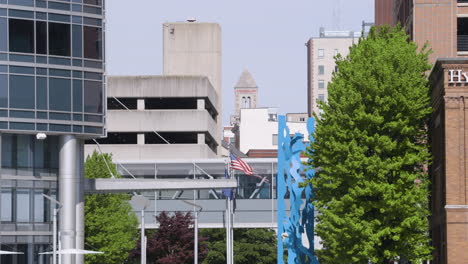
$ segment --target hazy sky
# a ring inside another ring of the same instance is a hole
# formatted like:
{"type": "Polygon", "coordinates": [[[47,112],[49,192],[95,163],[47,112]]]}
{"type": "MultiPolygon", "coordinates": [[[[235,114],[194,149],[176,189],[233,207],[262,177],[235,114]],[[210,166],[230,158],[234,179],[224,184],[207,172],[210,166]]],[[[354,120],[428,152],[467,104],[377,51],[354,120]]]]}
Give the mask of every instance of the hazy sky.
{"type": "Polygon", "coordinates": [[[222,29],[222,43],[223,47],[222,60],[223,107],[222,111],[224,124],[228,124],[230,115],[233,111],[234,102],[233,88],[244,68],[248,68],[259,86],[259,107],[278,107],[280,113],[307,112],[307,61],[305,44],[309,38],[318,36],[319,28],[360,31],[362,21],[373,22],[374,0],[208,0],[107,0],[106,4],[107,28],[106,42],[107,54],[107,75],[162,75],[162,22],[184,21],[192,17],[201,22],[218,22],[222,29]]]}

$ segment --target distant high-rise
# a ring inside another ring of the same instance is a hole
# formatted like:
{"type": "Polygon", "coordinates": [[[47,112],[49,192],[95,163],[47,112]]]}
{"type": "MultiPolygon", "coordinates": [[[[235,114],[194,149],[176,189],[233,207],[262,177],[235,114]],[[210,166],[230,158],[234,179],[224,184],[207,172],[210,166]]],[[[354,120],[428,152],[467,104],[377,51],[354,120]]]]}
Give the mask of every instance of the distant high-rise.
{"type": "MultiPolygon", "coordinates": [[[[222,56],[222,47],[221,28],[219,24],[215,23],[197,22],[193,20],[189,20],[186,22],[172,22],[163,24],[163,75],[184,75],[207,76],[217,94],[218,98],[216,109],[222,109],[222,66],[221,62],[222,56]]],[[[219,124],[215,135],[216,140],[222,139],[221,126],[219,124]]],[[[217,115],[217,124],[222,123],[222,114],[217,115]]]]}
{"type": "Polygon", "coordinates": [[[328,82],[331,80],[333,73],[338,70],[335,63],[335,56],[339,54],[345,57],[348,53],[350,46],[357,42],[361,34],[360,32],[346,31],[325,31],[322,27],[320,30],[320,37],[312,38],[306,43],[308,54],[308,113],[310,117],[314,112],[318,114],[317,100],[326,101],[328,96],[327,87],[328,82]]]}
{"type": "Polygon", "coordinates": [[[393,0],[375,0],[375,25],[379,26],[382,25],[392,25],[394,24],[393,15],[393,9],[392,4],[393,6],[393,0]]]}
{"type": "Polygon", "coordinates": [[[375,5],[376,9],[375,16],[376,25],[387,24],[395,25],[399,24],[405,27],[406,31],[413,41],[421,47],[427,42],[433,52],[429,55],[431,64],[435,62],[437,58],[468,57],[468,10],[467,1],[463,0],[413,0],[376,0],[375,5]],[[391,21],[388,20],[391,13],[391,21]]]}

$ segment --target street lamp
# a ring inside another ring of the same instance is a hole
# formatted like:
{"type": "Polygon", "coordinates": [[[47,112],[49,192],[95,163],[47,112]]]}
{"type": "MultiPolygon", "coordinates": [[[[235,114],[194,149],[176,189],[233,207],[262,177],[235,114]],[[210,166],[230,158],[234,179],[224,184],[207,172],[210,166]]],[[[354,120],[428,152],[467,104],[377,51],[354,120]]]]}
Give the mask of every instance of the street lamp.
{"type": "Polygon", "coordinates": [[[194,226],[194,264],[198,264],[198,215],[203,209],[203,207],[199,205],[189,201],[184,200],[180,200],[183,202],[189,205],[191,205],[199,209],[197,212],[195,209],[194,226]]]}
{"type": "Polygon", "coordinates": [[[150,205],[150,203],[149,199],[148,199],[142,195],[134,195],[131,200],[130,203],[135,209],[140,210],[141,210],[141,264],[146,264],[146,244],[145,227],[144,212],[146,208],[150,205]]]}
{"type": "Polygon", "coordinates": [[[52,197],[45,194],[42,194],[44,197],[56,205],[53,210],[53,264],[56,264],[57,250],[56,252],[57,248],[56,246],[57,244],[57,215],[58,211],[62,206],[62,204],[58,201],[52,197]]]}

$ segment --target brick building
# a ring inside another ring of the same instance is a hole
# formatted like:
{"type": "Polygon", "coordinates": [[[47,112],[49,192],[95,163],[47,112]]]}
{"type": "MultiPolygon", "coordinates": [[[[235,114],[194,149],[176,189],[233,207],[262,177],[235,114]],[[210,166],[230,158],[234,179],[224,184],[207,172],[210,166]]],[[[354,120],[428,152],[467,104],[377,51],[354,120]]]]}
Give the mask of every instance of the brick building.
{"type": "Polygon", "coordinates": [[[431,102],[434,110],[430,123],[430,139],[433,156],[432,164],[429,169],[432,183],[431,208],[432,214],[430,219],[432,243],[435,249],[433,253],[433,263],[442,264],[449,264],[467,263],[468,255],[468,173],[467,168],[468,130],[467,108],[465,99],[468,95],[468,57],[468,0],[376,0],[376,15],[375,20],[377,25],[386,24],[395,25],[399,23],[404,26],[411,39],[421,47],[427,42],[434,52],[430,56],[430,61],[434,66],[429,76],[431,87],[431,102]],[[391,8],[382,8],[386,4],[390,4],[391,8]],[[391,21],[387,20],[390,15],[391,21]]]}

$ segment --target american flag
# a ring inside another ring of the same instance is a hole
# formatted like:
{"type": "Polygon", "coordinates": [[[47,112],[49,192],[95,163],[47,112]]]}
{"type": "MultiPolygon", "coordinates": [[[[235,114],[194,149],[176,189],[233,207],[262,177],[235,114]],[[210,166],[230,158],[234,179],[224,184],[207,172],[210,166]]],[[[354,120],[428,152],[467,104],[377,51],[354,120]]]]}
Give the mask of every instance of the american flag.
{"type": "Polygon", "coordinates": [[[254,175],[253,168],[245,162],[231,153],[230,154],[231,164],[231,168],[237,170],[243,171],[246,175],[254,175]]]}

